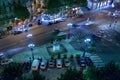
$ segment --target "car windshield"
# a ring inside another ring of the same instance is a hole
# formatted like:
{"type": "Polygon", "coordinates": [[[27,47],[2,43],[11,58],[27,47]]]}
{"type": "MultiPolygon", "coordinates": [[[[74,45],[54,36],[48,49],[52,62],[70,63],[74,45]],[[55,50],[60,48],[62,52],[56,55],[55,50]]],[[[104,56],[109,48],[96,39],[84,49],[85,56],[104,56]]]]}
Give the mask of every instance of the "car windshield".
{"type": "Polygon", "coordinates": [[[69,61],[66,61],[66,63],[69,63],[69,61]]]}
{"type": "Polygon", "coordinates": [[[42,65],[40,66],[44,66],[46,65],[42,65]]]}

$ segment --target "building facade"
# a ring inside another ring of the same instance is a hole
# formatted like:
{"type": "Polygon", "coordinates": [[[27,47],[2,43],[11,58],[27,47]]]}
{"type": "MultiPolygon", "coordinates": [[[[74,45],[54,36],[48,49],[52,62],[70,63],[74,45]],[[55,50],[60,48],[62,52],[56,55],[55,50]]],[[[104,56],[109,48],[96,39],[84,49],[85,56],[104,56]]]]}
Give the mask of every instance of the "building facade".
{"type": "Polygon", "coordinates": [[[87,0],[88,4],[87,3],[88,8],[93,9],[101,9],[101,8],[109,5],[113,3],[113,0],[87,0]]]}

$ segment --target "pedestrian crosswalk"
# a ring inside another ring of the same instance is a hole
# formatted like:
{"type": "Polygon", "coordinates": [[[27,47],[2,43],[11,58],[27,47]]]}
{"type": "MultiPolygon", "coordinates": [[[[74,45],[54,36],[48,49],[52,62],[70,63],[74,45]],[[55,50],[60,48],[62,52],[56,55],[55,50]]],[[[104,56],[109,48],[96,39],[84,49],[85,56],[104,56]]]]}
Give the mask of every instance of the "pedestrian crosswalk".
{"type": "Polygon", "coordinates": [[[71,37],[73,41],[76,40],[82,39],[85,35],[86,37],[86,34],[81,33],[83,32],[77,32],[79,33],[75,32],[73,33],[72,33],[71,37]]]}
{"type": "Polygon", "coordinates": [[[95,55],[91,55],[90,57],[93,62],[94,66],[99,67],[103,67],[105,64],[103,61],[98,55],[94,54],[95,55]]]}

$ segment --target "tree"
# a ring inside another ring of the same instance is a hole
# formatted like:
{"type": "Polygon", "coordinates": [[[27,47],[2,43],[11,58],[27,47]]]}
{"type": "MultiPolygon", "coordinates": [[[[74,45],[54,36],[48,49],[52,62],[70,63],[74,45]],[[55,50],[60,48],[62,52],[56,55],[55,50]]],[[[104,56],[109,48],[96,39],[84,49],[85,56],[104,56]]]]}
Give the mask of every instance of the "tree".
{"type": "Polygon", "coordinates": [[[81,7],[87,7],[87,0],[76,0],[75,3],[77,5],[81,7]]]}
{"type": "Polygon", "coordinates": [[[64,0],[64,4],[67,6],[71,7],[74,3],[74,0],[64,0]]]}
{"type": "Polygon", "coordinates": [[[95,80],[120,80],[120,75],[119,77],[120,73],[120,69],[119,66],[115,64],[116,63],[112,61],[110,62],[104,66],[100,68],[97,68],[93,66],[88,68],[86,72],[85,71],[85,75],[86,79],[95,80]]]}
{"type": "Polygon", "coordinates": [[[17,18],[24,20],[24,19],[29,18],[30,14],[27,8],[28,7],[25,7],[20,4],[21,5],[18,4],[14,6],[14,10],[13,11],[17,18]]]}
{"type": "Polygon", "coordinates": [[[23,77],[25,78],[21,77],[17,78],[16,80],[46,80],[44,76],[40,75],[33,75],[36,77],[31,78],[27,78],[23,77]]]}
{"type": "Polygon", "coordinates": [[[4,69],[1,74],[2,74],[2,79],[5,80],[15,80],[16,77],[21,77],[22,73],[23,75],[23,70],[21,66],[19,65],[21,64],[15,63],[11,63],[7,65],[4,67],[4,69]]]}
{"type": "Polygon", "coordinates": [[[87,0],[64,0],[64,3],[66,6],[73,7],[71,6],[76,5],[82,7],[86,7],[87,5],[87,0]]]}
{"type": "Polygon", "coordinates": [[[99,69],[94,66],[89,66],[91,67],[88,67],[84,75],[85,75],[86,80],[88,79],[89,80],[98,80],[98,75],[97,77],[98,70],[99,69]]]}
{"type": "Polygon", "coordinates": [[[59,80],[85,80],[83,76],[82,71],[78,71],[74,69],[70,69],[72,68],[68,69],[64,74],[61,74],[60,78],[57,79],[59,80]]]}
{"type": "Polygon", "coordinates": [[[52,13],[57,13],[58,12],[60,7],[62,6],[62,4],[60,0],[48,0],[45,6],[46,6],[47,10],[47,13],[54,14],[52,13]],[[58,3],[59,3],[59,4],[58,5],[58,3]]]}
{"type": "Polygon", "coordinates": [[[113,61],[110,61],[109,63],[104,66],[106,67],[101,68],[99,72],[100,76],[99,74],[99,79],[100,77],[104,78],[100,80],[120,80],[120,69],[118,65],[113,61]]]}

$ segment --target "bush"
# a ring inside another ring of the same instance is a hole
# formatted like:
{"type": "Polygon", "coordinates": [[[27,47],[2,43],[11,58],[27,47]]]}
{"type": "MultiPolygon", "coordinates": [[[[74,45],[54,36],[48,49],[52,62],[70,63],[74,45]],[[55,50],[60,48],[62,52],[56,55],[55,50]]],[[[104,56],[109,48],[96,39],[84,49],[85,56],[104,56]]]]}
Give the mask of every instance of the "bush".
{"type": "Polygon", "coordinates": [[[67,54],[64,54],[64,59],[68,58],[67,57],[67,54]]]}
{"type": "Polygon", "coordinates": [[[76,54],[76,58],[80,58],[80,54],[76,54]]]}
{"type": "Polygon", "coordinates": [[[52,59],[54,59],[54,53],[52,53],[51,58],[52,59]]]}
{"type": "Polygon", "coordinates": [[[61,54],[59,52],[58,54],[58,59],[60,59],[61,58],[61,54]]]}
{"type": "Polygon", "coordinates": [[[89,48],[90,52],[94,52],[96,49],[97,48],[92,46],[89,48]]]}
{"type": "Polygon", "coordinates": [[[73,55],[72,53],[70,57],[72,60],[74,56],[73,55]]]}

